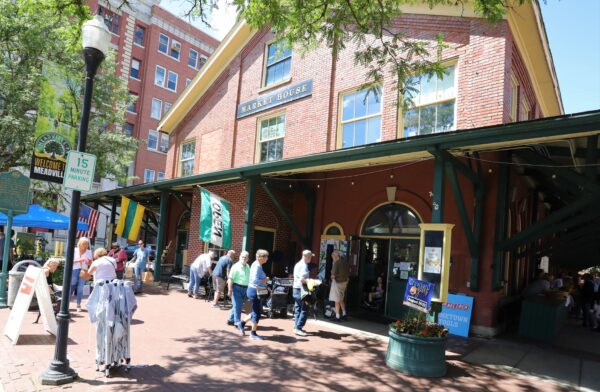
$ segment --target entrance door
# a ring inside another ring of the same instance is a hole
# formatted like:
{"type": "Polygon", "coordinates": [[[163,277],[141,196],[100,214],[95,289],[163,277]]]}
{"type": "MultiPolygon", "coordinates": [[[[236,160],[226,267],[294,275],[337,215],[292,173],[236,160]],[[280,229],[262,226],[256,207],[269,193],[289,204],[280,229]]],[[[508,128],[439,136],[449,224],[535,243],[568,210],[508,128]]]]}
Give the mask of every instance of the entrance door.
{"type": "Polygon", "coordinates": [[[183,253],[188,247],[188,230],[177,230],[176,245],[175,269],[178,271],[182,271],[183,261],[183,253]]]}
{"type": "MultiPolygon", "coordinates": [[[[372,291],[377,284],[377,276],[386,277],[388,268],[389,244],[390,240],[386,239],[369,238],[360,240],[360,253],[359,264],[358,287],[359,298],[353,298],[354,302],[359,299],[359,304],[367,299],[368,292],[372,291]]],[[[384,309],[383,302],[374,307],[377,312],[383,314],[384,309]]]]}
{"type": "Polygon", "coordinates": [[[263,269],[266,274],[270,277],[272,277],[272,260],[275,243],[275,231],[272,229],[264,228],[255,228],[254,232],[253,251],[250,257],[252,263],[255,259],[256,251],[259,249],[263,249],[269,251],[269,258],[266,264],[263,265],[263,269]]]}
{"type": "Polygon", "coordinates": [[[385,317],[393,319],[402,319],[407,309],[402,304],[408,277],[417,277],[418,273],[418,263],[419,239],[391,239],[390,241],[388,270],[387,275],[387,287],[385,307],[385,317]]]}

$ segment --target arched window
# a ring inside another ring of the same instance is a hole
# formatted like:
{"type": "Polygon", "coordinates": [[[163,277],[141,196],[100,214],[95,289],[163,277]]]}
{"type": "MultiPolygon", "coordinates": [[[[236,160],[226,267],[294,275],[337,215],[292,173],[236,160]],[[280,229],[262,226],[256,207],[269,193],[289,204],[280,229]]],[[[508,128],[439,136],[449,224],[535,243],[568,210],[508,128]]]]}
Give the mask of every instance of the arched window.
{"type": "Polygon", "coordinates": [[[332,222],[326,226],[321,237],[323,239],[334,239],[343,240],[345,239],[344,232],[344,231],[341,225],[336,222],[332,222]]]}
{"type": "Polygon", "coordinates": [[[371,235],[384,236],[399,236],[403,235],[416,236],[420,235],[420,231],[419,224],[421,220],[415,212],[404,204],[394,203],[388,203],[380,206],[373,210],[364,222],[361,234],[367,236],[371,235]]]}

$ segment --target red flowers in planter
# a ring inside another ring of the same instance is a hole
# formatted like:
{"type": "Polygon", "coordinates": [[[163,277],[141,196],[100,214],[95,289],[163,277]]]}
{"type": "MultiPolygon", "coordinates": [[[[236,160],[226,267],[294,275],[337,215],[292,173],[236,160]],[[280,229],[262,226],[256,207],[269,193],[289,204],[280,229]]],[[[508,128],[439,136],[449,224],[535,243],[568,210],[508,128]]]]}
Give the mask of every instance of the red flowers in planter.
{"type": "Polygon", "coordinates": [[[442,325],[436,323],[432,323],[425,320],[413,319],[406,320],[399,320],[389,325],[391,329],[400,334],[405,334],[422,337],[443,337],[448,334],[448,330],[442,325]]]}

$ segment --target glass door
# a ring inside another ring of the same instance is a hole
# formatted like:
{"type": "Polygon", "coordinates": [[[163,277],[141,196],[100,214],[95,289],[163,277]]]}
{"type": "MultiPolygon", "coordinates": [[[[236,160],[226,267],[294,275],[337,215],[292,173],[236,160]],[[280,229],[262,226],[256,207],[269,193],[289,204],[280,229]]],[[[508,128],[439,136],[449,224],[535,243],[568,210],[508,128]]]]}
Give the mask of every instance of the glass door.
{"type": "Polygon", "coordinates": [[[419,238],[414,239],[391,239],[389,250],[390,254],[389,258],[386,288],[385,311],[385,317],[392,319],[401,319],[405,314],[407,308],[402,305],[404,293],[406,288],[408,277],[417,277],[418,273],[419,238]]]}

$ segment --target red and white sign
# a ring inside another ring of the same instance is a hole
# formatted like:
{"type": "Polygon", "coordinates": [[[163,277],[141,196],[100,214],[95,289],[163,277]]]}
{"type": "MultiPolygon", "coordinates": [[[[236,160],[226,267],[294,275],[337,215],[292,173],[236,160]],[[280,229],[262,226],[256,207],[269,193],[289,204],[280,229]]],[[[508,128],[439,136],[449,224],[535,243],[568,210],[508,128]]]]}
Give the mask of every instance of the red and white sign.
{"type": "Polygon", "coordinates": [[[4,329],[4,335],[8,336],[15,345],[19,337],[22,324],[31,302],[34,292],[36,295],[45,330],[55,335],[57,332],[57,325],[51,302],[49,289],[44,272],[41,268],[33,266],[29,266],[26,271],[19,289],[8,320],[4,329]]]}

